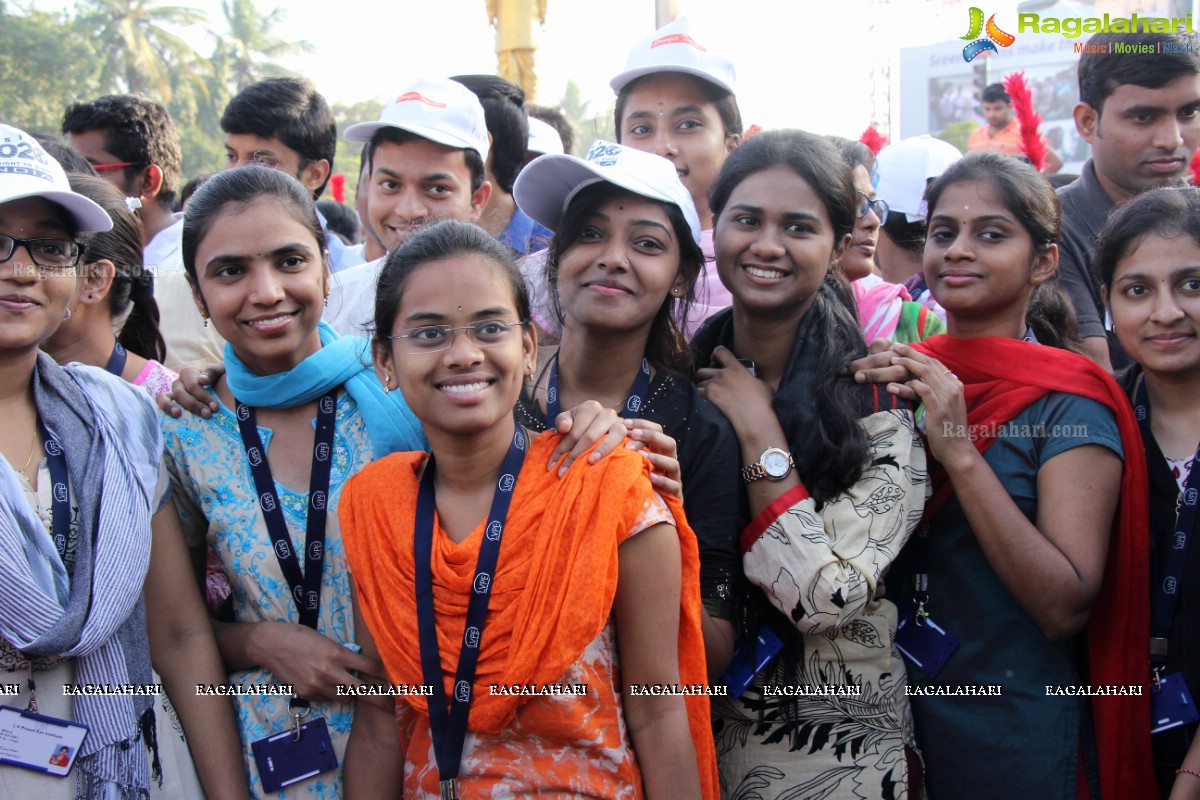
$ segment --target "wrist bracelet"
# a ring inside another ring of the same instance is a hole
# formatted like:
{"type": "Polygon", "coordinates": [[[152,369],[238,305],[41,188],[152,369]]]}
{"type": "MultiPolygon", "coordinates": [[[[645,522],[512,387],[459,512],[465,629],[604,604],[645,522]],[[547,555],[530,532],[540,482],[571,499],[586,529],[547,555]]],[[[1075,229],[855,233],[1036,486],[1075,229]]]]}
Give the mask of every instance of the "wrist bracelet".
{"type": "Polygon", "coordinates": [[[1175,775],[1177,776],[1184,773],[1191,775],[1195,777],[1200,778],[1200,772],[1187,768],[1182,767],[1175,770],[1175,775]]]}

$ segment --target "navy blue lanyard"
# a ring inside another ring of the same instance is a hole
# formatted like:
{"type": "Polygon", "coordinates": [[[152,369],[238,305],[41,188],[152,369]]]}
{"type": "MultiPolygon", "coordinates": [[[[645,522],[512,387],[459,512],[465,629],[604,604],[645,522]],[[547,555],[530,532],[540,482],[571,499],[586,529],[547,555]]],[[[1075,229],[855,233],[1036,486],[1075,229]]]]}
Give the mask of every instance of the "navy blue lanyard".
{"type": "Polygon", "coordinates": [[[65,454],[59,442],[52,437],[39,416],[37,422],[47,460],[51,481],[52,509],[51,520],[55,547],[61,558],[65,558],[71,517],[68,470],[65,454]]]}
{"type": "Polygon", "coordinates": [[[440,798],[451,800],[458,798],[457,785],[480,646],[506,518],[527,445],[523,430],[518,425],[503,463],[481,543],[467,611],[464,636],[456,669],[453,696],[447,701],[442,672],[435,617],[431,560],[436,504],[434,483],[435,463],[430,455],[421,480],[415,515],[414,541],[415,581],[421,662],[424,682],[434,690],[428,706],[440,782],[440,798]]]}
{"type": "MultiPolygon", "coordinates": [[[[623,413],[637,417],[642,409],[649,391],[650,379],[650,367],[648,362],[644,357],[640,369],[628,394],[623,413]]],[[[547,393],[547,409],[546,416],[547,422],[551,427],[561,412],[558,385],[558,358],[556,354],[551,364],[547,393]]]]}
{"type": "Polygon", "coordinates": [[[259,502],[278,562],[291,590],[292,599],[297,609],[300,623],[316,630],[318,625],[328,500],[332,460],[336,398],[336,388],[320,398],[319,403],[306,519],[305,568],[302,574],[295,554],[262,442],[257,429],[254,409],[235,399],[236,414],[243,443],[254,481],[259,502]]]}
{"type": "MultiPolygon", "coordinates": [[[[1187,554],[1197,517],[1198,473],[1197,464],[1200,460],[1199,446],[1192,469],[1183,487],[1177,513],[1175,530],[1162,574],[1152,587],[1151,610],[1151,662],[1156,671],[1161,670],[1167,661],[1168,649],[1167,645],[1179,598],[1187,554]]],[[[1134,409],[1144,442],[1151,442],[1153,435],[1150,425],[1150,407],[1144,382],[1139,382],[1134,409]]]]}
{"type": "Polygon", "coordinates": [[[104,369],[111,374],[120,377],[125,369],[127,358],[127,352],[119,342],[116,342],[104,369]]]}

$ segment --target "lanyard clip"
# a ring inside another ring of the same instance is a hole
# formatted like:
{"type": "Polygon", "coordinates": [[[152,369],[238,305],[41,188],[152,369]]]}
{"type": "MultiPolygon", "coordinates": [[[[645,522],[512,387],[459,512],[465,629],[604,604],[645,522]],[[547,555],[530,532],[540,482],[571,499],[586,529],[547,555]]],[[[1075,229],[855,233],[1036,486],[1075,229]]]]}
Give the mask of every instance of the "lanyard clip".
{"type": "Polygon", "coordinates": [[[925,607],[928,600],[928,574],[919,573],[913,575],[912,581],[916,606],[914,616],[914,623],[919,627],[923,627],[930,614],[925,607]]]}
{"type": "Polygon", "coordinates": [[[37,694],[36,684],[33,675],[33,668],[31,662],[29,666],[28,688],[29,698],[27,710],[32,713],[38,713],[37,694]]]}
{"type": "Polygon", "coordinates": [[[1161,678],[1162,666],[1152,667],[1152,683],[1151,687],[1152,693],[1157,694],[1161,692],[1162,688],[1162,682],[1161,678]]]}
{"type": "Polygon", "coordinates": [[[311,709],[308,701],[302,698],[297,697],[293,697],[289,703],[288,713],[292,721],[293,742],[299,742],[302,734],[301,729],[302,720],[310,713],[311,709]]]}
{"type": "Polygon", "coordinates": [[[458,788],[456,779],[439,780],[439,800],[459,800],[458,788]]]}

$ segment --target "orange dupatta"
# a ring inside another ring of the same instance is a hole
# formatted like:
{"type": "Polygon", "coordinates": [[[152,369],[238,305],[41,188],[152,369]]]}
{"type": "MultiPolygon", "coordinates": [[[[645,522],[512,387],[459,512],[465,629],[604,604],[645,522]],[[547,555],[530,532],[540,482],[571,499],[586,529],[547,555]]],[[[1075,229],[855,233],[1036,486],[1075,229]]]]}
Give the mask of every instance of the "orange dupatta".
{"type": "MultiPolygon", "coordinates": [[[[559,438],[551,431],[534,439],[513,494],[481,644],[468,727],[477,732],[498,733],[511,723],[523,698],[489,693],[490,684],[553,685],[606,626],[614,602],[618,572],[617,550],[640,512],[648,482],[649,464],[640,456],[620,447],[593,466],[580,459],[561,480],[544,468],[559,438]]],[[[413,538],[419,472],[425,453],[401,453],[373,462],[346,483],[339,504],[342,533],[363,616],[394,684],[424,684],[418,643],[413,538]]],[[[478,546],[453,554],[450,540],[437,527],[433,544],[434,602],[443,675],[449,695],[460,650],[478,546]]],[[[682,684],[706,684],[706,666],[700,625],[699,560],[697,543],[676,497],[664,497],[675,517],[683,559],[678,657],[682,684]]],[[[686,703],[704,799],[720,796],[707,696],[687,696],[686,703]]],[[[429,714],[424,696],[407,695],[402,698],[421,714],[429,714]]],[[[464,541],[479,542],[482,523],[464,541]]]]}

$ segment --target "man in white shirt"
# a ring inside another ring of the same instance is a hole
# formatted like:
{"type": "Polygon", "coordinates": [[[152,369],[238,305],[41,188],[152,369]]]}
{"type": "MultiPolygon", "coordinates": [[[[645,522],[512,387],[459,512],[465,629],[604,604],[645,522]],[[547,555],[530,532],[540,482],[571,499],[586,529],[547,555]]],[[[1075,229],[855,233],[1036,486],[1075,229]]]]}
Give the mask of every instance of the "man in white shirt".
{"type": "MultiPolygon", "coordinates": [[[[474,94],[458,82],[442,79],[418,81],[405,89],[382,111],[380,120],[350,126],[343,136],[349,141],[367,143],[367,212],[370,224],[389,253],[401,245],[414,231],[445,218],[478,223],[492,191],[484,175],[489,143],[483,108],[474,94]]],[[[359,335],[371,331],[375,310],[375,289],[383,258],[335,274],[325,318],[341,335],[359,335]]]]}

